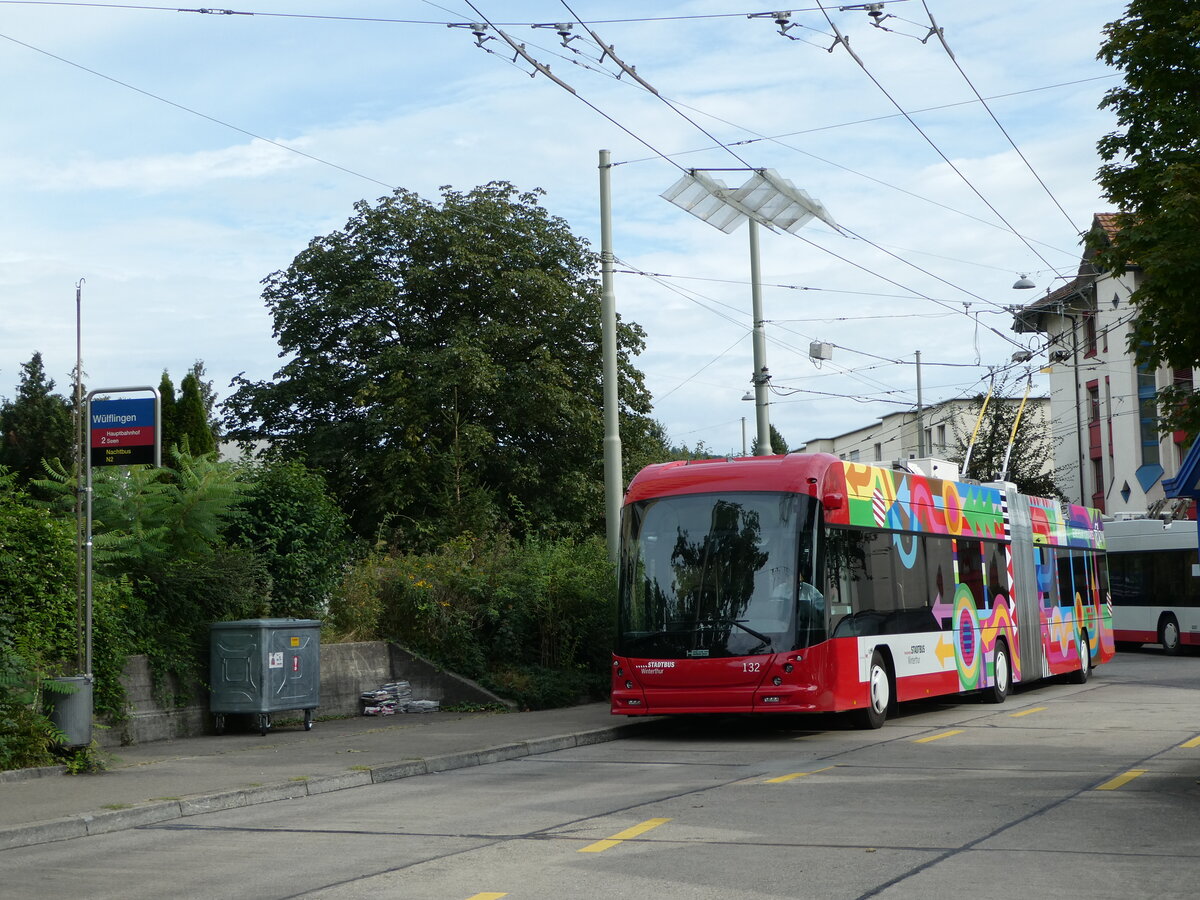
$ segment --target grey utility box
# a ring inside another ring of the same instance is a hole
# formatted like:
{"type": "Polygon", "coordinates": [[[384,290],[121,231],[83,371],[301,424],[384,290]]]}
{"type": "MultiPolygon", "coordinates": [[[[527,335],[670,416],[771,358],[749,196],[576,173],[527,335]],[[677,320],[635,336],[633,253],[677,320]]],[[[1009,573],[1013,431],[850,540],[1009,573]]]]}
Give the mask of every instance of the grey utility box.
{"type": "Polygon", "coordinates": [[[215,623],[210,626],[210,710],[213,714],[216,733],[223,734],[226,714],[256,715],[260,733],[265,735],[271,726],[271,713],[292,710],[303,710],[305,731],[312,728],[312,714],[319,704],[320,674],[320,622],[316,620],[285,618],[266,618],[215,623]]]}

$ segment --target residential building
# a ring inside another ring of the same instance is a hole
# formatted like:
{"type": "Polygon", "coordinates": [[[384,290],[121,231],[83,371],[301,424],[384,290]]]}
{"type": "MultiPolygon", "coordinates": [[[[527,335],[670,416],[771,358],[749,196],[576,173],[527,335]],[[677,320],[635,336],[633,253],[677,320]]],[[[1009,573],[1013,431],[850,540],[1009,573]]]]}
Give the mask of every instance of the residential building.
{"type": "MultiPolygon", "coordinates": [[[[1093,250],[1086,249],[1075,279],[1016,311],[1013,327],[1018,333],[1041,333],[1047,336],[1050,359],[1050,418],[1057,425],[1056,433],[1069,436],[1057,442],[1055,467],[1061,470],[1060,486],[1072,501],[1096,507],[1110,515],[1195,515],[1190,499],[1167,500],[1162,481],[1175,475],[1188,449],[1185,433],[1161,433],[1154,401],[1158,390],[1172,383],[1194,386],[1196,369],[1140,368],[1127,348],[1134,311],[1129,297],[1140,283],[1142,271],[1134,265],[1118,276],[1097,271],[1092,264],[1093,250]]],[[[1115,215],[1102,213],[1094,215],[1092,233],[1110,241],[1115,229],[1115,215]]]]}
{"type": "MultiPolygon", "coordinates": [[[[805,451],[831,453],[846,461],[890,465],[895,461],[929,457],[945,460],[959,460],[960,439],[970,436],[976,425],[979,410],[969,400],[953,399],[921,409],[921,428],[919,433],[917,412],[913,409],[893,413],[883,417],[873,424],[833,437],[809,440],[801,449],[805,451]]],[[[1047,426],[1049,399],[1030,397],[1023,415],[1028,427],[1043,431],[1047,426]]]]}

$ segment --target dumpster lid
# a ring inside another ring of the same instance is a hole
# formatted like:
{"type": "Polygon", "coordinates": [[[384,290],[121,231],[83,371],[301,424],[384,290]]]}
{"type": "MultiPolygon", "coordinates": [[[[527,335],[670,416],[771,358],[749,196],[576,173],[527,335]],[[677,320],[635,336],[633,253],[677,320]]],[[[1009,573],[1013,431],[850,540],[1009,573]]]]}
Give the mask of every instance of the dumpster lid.
{"type": "Polygon", "coordinates": [[[321,620],[290,618],[259,618],[234,621],[228,621],[211,623],[210,629],[278,628],[310,628],[315,627],[319,628],[322,624],[321,620]]]}

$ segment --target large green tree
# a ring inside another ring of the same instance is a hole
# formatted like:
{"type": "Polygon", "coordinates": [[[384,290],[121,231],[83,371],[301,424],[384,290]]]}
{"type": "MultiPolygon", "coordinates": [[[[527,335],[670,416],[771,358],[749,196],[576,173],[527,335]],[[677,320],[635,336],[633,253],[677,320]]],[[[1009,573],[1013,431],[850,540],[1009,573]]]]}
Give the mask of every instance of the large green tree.
{"type": "Polygon", "coordinates": [[[275,459],[241,465],[238,478],[245,486],[238,503],[239,513],[227,528],[226,537],[233,546],[248,548],[263,561],[272,580],[271,615],[307,618],[324,618],[329,600],[343,579],[346,565],[354,549],[343,512],[328,494],[322,477],[295,460],[275,459]]]}
{"type": "Polygon", "coordinates": [[[177,421],[177,401],[176,392],[168,371],[164,368],[159,386],[160,402],[160,439],[162,448],[169,454],[171,448],[179,444],[177,421]]]}
{"type": "Polygon", "coordinates": [[[177,395],[168,372],[164,370],[160,384],[162,442],[164,465],[173,466],[172,449],[186,446],[189,453],[199,456],[215,451],[220,430],[214,416],[215,395],[211,381],[204,381],[205,364],[198,359],[184,376],[177,395]]]}
{"type": "Polygon", "coordinates": [[[201,390],[201,383],[194,371],[190,371],[181,382],[180,395],[175,406],[174,414],[178,438],[181,443],[186,440],[191,453],[201,455],[213,452],[216,448],[216,440],[213,428],[210,424],[201,390]]]}
{"type": "Polygon", "coordinates": [[[0,464],[7,466],[24,481],[42,477],[45,473],[41,461],[57,459],[68,465],[73,457],[74,439],[71,402],[54,392],[55,382],[46,376],[40,352],[35,352],[29,362],[23,364],[16,397],[0,404],[0,464]]]}
{"type": "MultiPolygon", "coordinates": [[[[603,514],[600,290],[597,258],[564,222],[540,205],[540,192],[520,192],[507,182],[495,182],[464,193],[443,187],[439,204],[402,189],[372,205],[362,201],[343,229],[313,240],[288,268],[266,278],[264,294],[286,362],[271,381],[235,380],[236,391],[226,402],[226,423],[235,439],[263,438],[322,472],[359,531],[371,537],[385,520],[411,538],[434,539],[508,520],[544,531],[598,528],[603,514]]],[[[643,347],[643,333],[635,324],[621,323],[618,335],[622,437],[634,456],[655,433],[641,376],[630,360],[643,347]]]]}
{"type": "MultiPolygon", "coordinates": [[[[1200,318],[1196,314],[1196,287],[1200,282],[1200,105],[1200,7],[1175,0],[1131,0],[1123,17],[1107,26],[1099,58],[1124,72],[1124,84],[1108,90],[1100,106],[1114,111],[1119,128],[1097,142],[1102,161],[1097,178],[1108,199],[1118,208],[1117,233],[1109,244],[1099,233],[1090,237],[1099,267],[1119,275],[1132,265],[1142,269],[1142,281],[1131,298],[1137,312],[1128,347],[1140,363],[1188,369],[1200,363],[1200,318]]],[[[1189,386],[1171,388],[1160,395],[1160,409],[1165,426],[1200,433],[1200,397],[1189,386]]]]}

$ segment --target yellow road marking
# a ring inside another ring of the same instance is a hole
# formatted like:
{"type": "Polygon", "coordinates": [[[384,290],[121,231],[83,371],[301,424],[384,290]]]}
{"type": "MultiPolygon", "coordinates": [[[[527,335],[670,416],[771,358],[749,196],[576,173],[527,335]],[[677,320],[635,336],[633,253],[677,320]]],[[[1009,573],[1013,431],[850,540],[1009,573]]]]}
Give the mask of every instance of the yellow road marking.
{"type": "Polygon", "coordinates": [[[916,743],[926,743],[954,736],[963,733],[963,730],[951,730],[942,733],[915,740],[916,743]]]}
{"type": "Polygon", "coordinates": [[[1182,744],[1181,747],[1191,749],[1195,748],[1200,747],[1200,735],[1182,744]]]}
{"type": "Polygon", "coordinates": [[[466,899],[469,900],[499,900],[504,897],[508,896],[507,892],[483,892],[466,899]]]}
{"type": "Polygon", "coordinates": [[[577,852],[588,852],[593,853],[602,852],[625,841],[636,837],[646,832],[671,821],[669,818],[654,818],[646,821],[617,833],[610,838],[599,841],[582,848],[577,852]]]}
{"type": "Polygon", "coordinates": [[[1097,790],[1115,790],[1142,775],[1146,773],[1146,769],[1133,769],[1095,788],[1097,790]]]}
{"type": "Polygon", "coordinates": [[[810,772],[804,772],[794,773],[769,779],[767,779],[764,783],[768,784],[783,783],[813,774],[815,774],[833,769],[836,766],[830,766],[810,772]]]}
{"type": "Polygon", "coordinates": [[[1049,708],[1046,707],[1033,707],[1013,713],[1009,717],[1021,717],[1038,712],[1045,711],[1049,708]]]}

